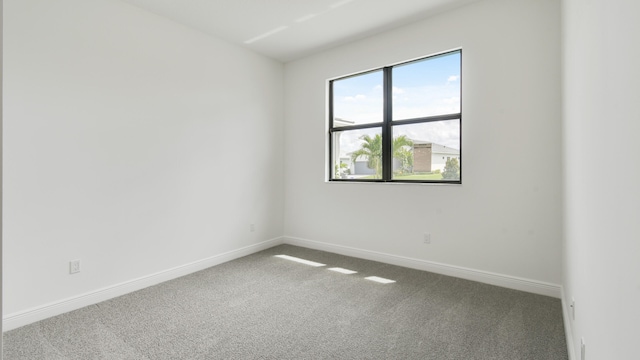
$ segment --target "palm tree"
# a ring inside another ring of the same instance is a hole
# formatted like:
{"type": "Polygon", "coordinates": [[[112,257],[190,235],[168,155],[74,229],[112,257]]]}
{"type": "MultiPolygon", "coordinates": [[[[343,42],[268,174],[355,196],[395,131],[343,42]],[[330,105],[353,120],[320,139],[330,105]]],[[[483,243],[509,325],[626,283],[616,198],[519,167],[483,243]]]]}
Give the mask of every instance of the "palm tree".
{"type": "Polygon", "coordinates": [[[367,156],[367,166],[371,169],[375,169],[376,172],[375,177],[377,179],[381,178],[382,170],[382,139],[380,134],[376,134],[373,138],[368,135],[364,135],[359,138],[364,141],[361,145],[361,148],[353,152],[351,156],[353,164],[360,157],[367,156]]]}
{"type": "Polygon", "coordinates": [[[413,164],[413,141],[405,136],[407,135],[402,135],[394,138],[392,148],[393,157],[401,161],[401,167],[402,172],[408,172],[412,170],[413,164]]]}
{"type": "MultiPolygon", "coordinates": [[[[367,157],[367,166],[371,169],[376,169],[375,178],[377,179],[381,178],[382,170],[382,138],[380,134],[377,134],[373,137],[368,135],[364,135],[359,138],[364,141],[363,142],[360,149],[353,152],[351,156],[353,163],[360,157],[367,157]]],[[[413,143],[411,139],[407,138],[406,135],[402,135],[394,138],[392,147],[393,157],[401,160],[403,164],[403,169],[407,166],[411,166],[413,162],[412,151],[407,149],[406,147],[412,147],[413,143]]]]}

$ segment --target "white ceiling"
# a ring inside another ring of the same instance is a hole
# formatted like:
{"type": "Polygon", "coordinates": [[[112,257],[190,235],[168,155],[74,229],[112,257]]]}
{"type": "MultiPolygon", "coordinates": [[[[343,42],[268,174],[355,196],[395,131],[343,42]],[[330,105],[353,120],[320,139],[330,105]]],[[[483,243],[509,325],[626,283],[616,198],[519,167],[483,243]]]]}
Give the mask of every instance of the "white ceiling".
{"type": "Polygon", "coordinates": [[[473,2],[479,0],[121,0],[217,37],[249,48],[272,58],[285,62],[297,59],[316,52],[349,42],[473,2]]]}

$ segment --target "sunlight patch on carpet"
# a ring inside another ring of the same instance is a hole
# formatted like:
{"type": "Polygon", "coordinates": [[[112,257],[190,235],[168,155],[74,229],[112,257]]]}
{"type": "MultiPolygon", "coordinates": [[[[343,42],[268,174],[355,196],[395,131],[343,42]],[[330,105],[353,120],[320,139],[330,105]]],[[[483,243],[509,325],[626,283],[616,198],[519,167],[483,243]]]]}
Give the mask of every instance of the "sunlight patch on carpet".
{"type": "Polygon", "coordinates": [[[296,262],[316,267],[321,267],[326,265],[316,262],[311,261],[295,257],[286,255],[275,255],[275,257],[276,257],[296,262]]]}
{"type": "Polygon", "coordinates": [[[355,271],[347,269],[336,267],[332,268],[327,269],[329,270],[337,272],[344,274],[348,274],[348,275],[357,273],[357,271],[355,271]]]}
{"type": "Polygon", "coordinates": [[[371,276],[364,279],[369,280],[384,284],[393,283],[397,282],[396,281],[379,277],[375,276],[371,276]]]}

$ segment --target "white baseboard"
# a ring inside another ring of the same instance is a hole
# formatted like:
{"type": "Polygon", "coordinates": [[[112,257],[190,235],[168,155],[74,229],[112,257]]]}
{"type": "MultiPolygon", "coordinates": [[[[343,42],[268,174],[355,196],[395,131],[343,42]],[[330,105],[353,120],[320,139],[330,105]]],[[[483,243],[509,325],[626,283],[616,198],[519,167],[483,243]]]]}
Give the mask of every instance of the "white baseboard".
{"type": "Polygon", "coordinates": [[[561,287],[561,291],[562,309],[564,325],[565,333],[565,338],[567,343],[568,355],[568,360],[577,360],[575,353],[574,343],[573,338],[572,321],[571,317],[572,309],[570,309],[568,300],[564,291],[564,287],[561,287]]]}
{"type": "Polygon", "coordinates": [[[283,236],[283,243],[351,256],[425,271],[451,276],[498,286],[557,298],[561,298],[561,286],[549,283],[501,274],[467,268],[389,254],[328,243],[321,242],[289,236],[283,236]]]}
{"type": "Polygon", "coordinates": [[[280,237],[272,239],[193,262],[153,274],[103,288],[83,294],[30,309],[3,316],[2,331],[8,331],[28,324],[94,304],[154,285],[183,276],[263,250],[283,243],[283,239],[280,237]]]}
{"type": "Polygon", "coordinates": [[[69,298],[15,313],[8,314],[3,317],[2,331],[8,331],[35,322],[107,300],[192,273],[260,251],[282,244],[288,244],[320,250],[411,268],[427,271],[532,293],[563,299],[563,311],[571,360],[575,359],[573,355],[569,319],[567,315],[561,286],[543,282],[483,271],[383,253],[288,236],[271,239],[257,244],[244,247],[160,272],[69,298]]]}

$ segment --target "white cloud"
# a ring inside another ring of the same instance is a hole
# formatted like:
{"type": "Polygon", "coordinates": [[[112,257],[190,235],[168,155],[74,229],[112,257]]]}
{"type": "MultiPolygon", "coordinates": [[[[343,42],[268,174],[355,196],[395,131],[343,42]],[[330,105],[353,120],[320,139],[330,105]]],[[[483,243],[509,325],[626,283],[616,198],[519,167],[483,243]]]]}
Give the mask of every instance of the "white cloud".
{"type": "Polygon", "coordinates": [[[355,101],[362,100],[366,99],[366,95],[360,94],[359,94],[355,96],[356,97],[350,96],[344,97],[344,100],[347,101],[355,101]]]}
{"type": "Polygon", "coordinates": [[[392,86],[392,90],[393,94],[401,94],[405,92],[405,90],[394,86],[393,88],[392,86]]]}
{"type": "Polygon", "coordinates": [[[379,91],[383,89],[382,85],[379,84],[377,85],[372,89],[375,91],[379,91]]]}
{"type": "Polygon", "coordinates": [[[453,75],[449,77],[447,81],[450,82],[455,82],[459,80],[460,76],[458,75],[453,75]]]}

